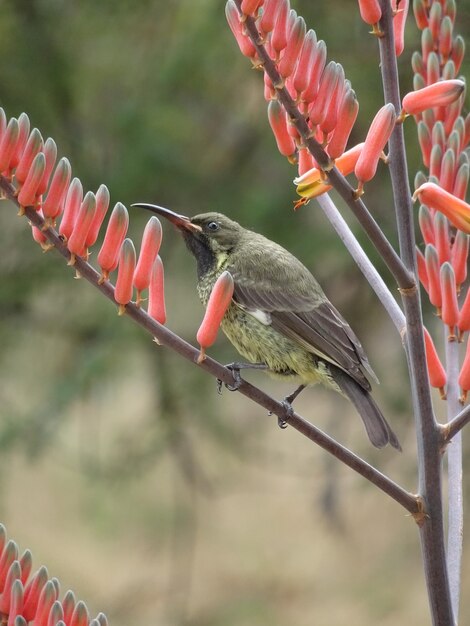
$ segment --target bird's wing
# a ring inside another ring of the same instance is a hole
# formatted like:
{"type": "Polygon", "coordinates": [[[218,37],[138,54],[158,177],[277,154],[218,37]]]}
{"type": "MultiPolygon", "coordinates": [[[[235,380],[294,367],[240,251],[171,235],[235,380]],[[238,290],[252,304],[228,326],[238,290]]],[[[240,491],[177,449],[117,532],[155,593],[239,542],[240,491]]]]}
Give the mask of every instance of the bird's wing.
{"type": "Polygon", "coordinates": [[[326,297],[317,282],[310,273],[296,258],[289,255],[291,263],[295,260],[295,266],[290,265],[289,272],[285,271],[285,259],[270,258],[271,266],[269,281],[263,276],[259,279],[257,275],[259,271],[252,262],[243,267],[227,267],[234,279],[234,302],[259,319],[264,313],[265,320],[280,332],[319,357],[336,365],[349,374],[365,389],[370,389],[370,385],[361,368],[365,368],[376,379],[362,346],[349,325],[326,297]],[[289,281],[288,276],[296,275],[295,282],[289,281]]]}

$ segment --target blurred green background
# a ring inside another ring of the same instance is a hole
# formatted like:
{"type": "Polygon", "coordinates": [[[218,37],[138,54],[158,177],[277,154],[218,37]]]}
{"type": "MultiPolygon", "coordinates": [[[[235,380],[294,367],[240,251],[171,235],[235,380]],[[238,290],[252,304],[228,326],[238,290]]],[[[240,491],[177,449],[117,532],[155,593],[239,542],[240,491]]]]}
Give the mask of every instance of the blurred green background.
{"type": "MultiPolygon", "coordinates": [[[[234,393],[217,394],[214,380],[165,349],[157,347],[143,331],[124,318],[86,282],[77,280],[54,251],[43,255],[11,204],[4,202],[0,212],[0,465],[0,519],[20,546],[32,548],[36,566],[43,564],[96,613],[104,610],[113,626],[136,624],[209,626],[427,624],[428,617],[418,538],[414,524],[397,505],[289,428],[284,432],[260,408],[234,393]]],[[[0,104],[11,117],[26,111],[45,137],[53,137],[87,190],[107,183],[113,202],[151,201],[188,214],[216,209],[282,243],[312,268],[328,294],[356,330],[382,383],[373,391],[402,442],[404,453],[371,450],[354,409],[339,397],[321,389],[310,389],[298,399],[297,410],[412,490],[416,488],[415,447],[404,356],[395,330],[314,201],[294,215],[294,168],[278,154],[267,122],[261,77],[240,54],[225,20],[223,2],[214,0],[130,1],[3,0],[0,4],[0,104]]],[[[351,142],[362,141],[372,115],[382,104],[376,43],[358,16],[356,2],[296,0],[291,4],[327,43],[329,57],[342,63],[362,106],[351,142]]],[[[166,224],[161,253],[166,271],[168,326],[193,343],[203,313],[195,292],[195,266],[178,237],[166,224]]],[[[367,189],[366,202],[392,240],[396,242],[390,187],[384,165],[367,189]]],[[[403,91],[412,88],[410,58],[420,39],[411,16],[407,31],[407,49],[399,61],[403,91]]],[[[406,123],[411,179],[420,166],[414,123],[406,123]]],[[[292,390],[256,372],[246,376],[279,398],[292,390]]],[[[344,215],[388,282],[390,277],[346,209],[344,215]]],[[[470,0],[458,3],[458,32],[467,35],[470,24],[470,0]]],[[[210,353],[225,363],[237,356],[222,336],[210,353]]],[[[138,245],[148,215],[131,213],[130,234],[138,245]]],[[[465,555],[463,589],[470,584],[470,558],[465,555]]],[[[470,606],[464,601],[462,624],[470,620],[470,606]]],[[[426,303],[426,320],[431,328],[436,320],[426,303]]],[[[435,400],[441,416],[446,406],[435,400]]]]}

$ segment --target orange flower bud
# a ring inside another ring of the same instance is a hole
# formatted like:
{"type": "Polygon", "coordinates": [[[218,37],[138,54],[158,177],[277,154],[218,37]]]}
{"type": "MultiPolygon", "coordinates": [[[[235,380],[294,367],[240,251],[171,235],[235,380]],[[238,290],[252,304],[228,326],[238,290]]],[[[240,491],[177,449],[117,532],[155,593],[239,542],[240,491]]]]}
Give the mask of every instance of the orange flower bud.
{"type": "Polygon", "coordinates": [[[309,30],[305,36],[302,48],[295,71],[293,79],[294,88],[298,93],[302,93],[308,86],[310,76],[309,73],[315,57],[317,42],[315,31],[309,30]]]}
{"type": "Polygon", "coordinates": [[[432,2],[429,14],[429,27],[433,40],[437,42],[439,37],[440,26],[442,18],[442,7],[440,2],[432,2]]]}
{"type": "Polygon", "coordinates": [[[224,271],[217,279],[213,287],[206,307],[206,311],[202,322],[197,333],[197,340],[201,348],[201,352],[199,361],[204,359],[204,350],[212,345],[215,341],[222,320],[231,302],[234,289],[234,284],[232,276],[228,271],[224,271]]]}
{"type": "Polygon", "coordinates": [[[340,74],[339,65],[333,61],[330,61],[325,68],[321,77],[319,89],[316,97],[309,109],[309,115],[310,121],[313,126],[319,125],[325,119],[332,94],[336,90],[340,74]]]}
{"type": "Polygon", "coordinates": [[[458,382],[460,387],[462,391],[462,396],[461,400],[464,401],[466,400],[467,393],[470,388],[470,341],[467,342],[465,357],[460,371],[458,382]]]}
{"type": "Polygon", "coordinates": [[[241,5],[241,12],[245,15],[255,16],[257,12],[259,7],[263,2],[263,0],[242,0],[241,5]]]}
{"type": "Polygon", "coordinates": [[[446,372],[440,360],[432,339],[426,328],[424,328],[425,349],[428,372],[431,386],[440,389],[442,394],[446,383],[446,372]]]}
{"type": "Polygon", "coordinates": [[[289,19],[290,7],[289,0],[281,0],[281,3],[277,13],[276,21],[272,32],[270,41],[273,51],[276,56],[287,46],[287,35],[288,34],[287,27],[289,19]]]}
{"type": "Polygon", "coordinates": [[[18,556],[18,547],[14,541],[10,540],[5,546],[1,555],[0,560],[0,593],[4,590],[5,583],[9,569],[13,562],[17,560],[18,556]]]}
{"type": "Polygon", "coordinates": [[[77,214],[83,199],[83,190],[81,182],[78,178],[74,178],[71,183],[66,195],[64,205],[64,210],[59,228],[59,233],[67,241],[70,237],[74,227],[77,214]]]}
{"type": "Polygon", "coordinates": [[[457,297],[456,284],[454,272],[452,266],[449,262],[445,262],[441,267],[440,274],[442,301],[441,317],[443,321],[449,328],[451,337],[453,335],[455,326],[457,326],[459,319],[459,311],[457,297]]]}
{"type": "Polygon", "coordinates": [[[19,134],[15,150],[10,162],[10,168],[12,169],[16,168],[19,163],[29,137],[30,129],[30,122],[29,118],[27,114],[23,112],[18,119],[19,134]]]}
{"type": "Polygon", "coordinates": [[[461,284],[465,281],[467,274],[467,265],[469,246],[469,236],[459,230],[456,233],[454,242],[451,251],[451,261],[455,274],[455,279],[458,290],[461,284]]]}
{"type": "Polygon", "coordinates": [[[430,164],[430,156],[432,148],[431,136],[428,126],[422,121],[418,121],[418,138],[421,150],[423,161],[423,163],[428,169],[430,164]]]}
{"type": "Polygon", "coordinates": [[[434,216],[435,248],[436,247],[438,253],[439,263],[441,265],[450,259],[450,243],[448,221],[446,217],[441,212],[436,212],[434,216]]]}
{"type": "Polygon", "coordinates": [[[144,230],[140,252],[133,279],[133,283],[138,293],[137,301],[140,301],[140,293],[149,286],[154,263],[159,251],[162,239],[162,229],[160,221],[156,216],[152,216],[148,222],[144,230]]]}
{"type": "Polygon", "coordinates": [[[293,73],[296,64],[303,45],[306,33],[306,25],[303,17],[299,16],[294,21],[293,27],[290,30],[288,37],[287,44],[281,59],[278,65],[279,74],[285,78],[293,73]]]}
{"type": "Polygon", "coordinates": [[[393,104],[388,103],[380,109],[374,118],[368,132],[366,139],[355,168],[355,173],[357,178],[360,183],[366,182],[372,179],[375,174],[379,160],[384,149],[395,126],[396,118],[396,114],[393,104]]]}
{"type": "Polygon", "coordinates": [[[55,142],[52,138],[48,138],[44,145],[44,151],[46,162],[45,171],[38,190],[38,195],[41,195],[45,193],[49,182],[50,177],[56,161],[57,155],[57,147],[55,142]]]}
{"type": "Polygon", "coordinates": [[[48,616],[53,604],[57,598],[56,594],[56,590],[52,581],[50,579],[45,585],[42,590],[38,600],[36,612],[34,618],[34,626],[47,626],[48,616]]]}
{"type": "Polygon", "coordinates": [[[43,146],[43,140],[39,131],[34,127],[29,137],[27,143],[15,172],[15,176],[16,180],[19,184],[23,184],[25,181],[32,164],[35,157],[41,150],[43,146]]]}
{"type": "Polygon", "coordinates": [[[15,581],[19,581],[20,583],[21,569],[18,560],[14,560],[9,567],[6,576],[2,592],[0,596],[0,612],[3,614],[8,614],[10,611],[10,605],[12,592],[12,588],[15,581]]]}
{"type": "Polygon", "coordinates": [[[21,581],[24,585],[28,579],[32,568],[32,555],[29,549],[26,549],[20,559],[21,575],[21,581]]]}
{"type": "Polygon", "coordinates": [[[370,25],[374,25],[380,20],[382,13],[380,5],[378,0],[358,0],[359,8],[361,16],[364,22],[370,25]]]}
{"type": "Polygon", "coordinates": [[[123,306],[132,300],[133,290],[133,279],[136,262],[136,253],[134,245],[131,239],[128,238],[123,241],[120,252],[118,267],[118,273],[115,288],[115,294],[114,296],[117,303],[123,306]]]}
{"type": "Polygon", "coordinates": [[[309,171],[316,166],[315,161],[313,157],[310,153],[308,149],[304,148],[298,150],[298,172],[300,177],[308,171],[309,171]]]}
{"type": "Polygon", "coordinates": [[[71,168],[70,163],[67,158],[63,157],[59,162],[54,173],[49,190],[43,205],[43,212],[45,217],[48,217],[54,220],[60,213],[63,208],[64,199],[66,195],[70,181],[71,175],[71,168]]]}
{"type": "MultiPolygon", "coordinates": [[[[37,227],[33,224],[31,224],[32,230],[32,234],[33,238],[41,247],[45,251],[49,248],[48,241],[42,229],[37,227]]],[[[37,213],[43,217],[43,213],[41,209],[37,213]]]]}
{"type": "Polygon", "coordinates": [[[317,95],[322,75],[325,67],[327,55],[327,49],[324,40],[320,40],[315,48],[314,53],[313,60],[310,66],[308,82],[307,86],[302,95],[302,101],[309,103],[313,103],[317,95]]]}
{"type": "Polygon", "coordinates": [[[41,182],[45,169],[46,162],[45,161],[45,157],[43,153],[38,153],[33,160],[30,170],[22,187],[18,195],[18,201],[21,207],[33,206],[35,202],[38,188],[41,182]]]}
{"type": "Polygon", "coordinates": [[[281,0],[265,0],[263,7],[263,12],[259,22],[259,31],[264,35],[271,32],[273,30],[281,4],[281,0]]]}
{"type": "Polygon", "coordinates": [[[430,172],[430,176],[435,177],[433,178],[439,179],[441,169],[442,157],[442,147],[438,144],[434,144],[431,152],[429,168],[430,172]]]}
{"type": "Polygon", "coordinates": [[[452,194],[458,198],[465,199],[469,180],[469,163],[463,163],[459,168],[456,175],[453,189],[452,194]]]}
{"type": "Polygon", "coordinates": [[[281,154],[285,156],[291,156],[295,151],[295,143],[288,131],[287,116],[282,106],[278,100],[271,100],[268,105],[268,118],[277,143],[277,146],[281,154]]]}
{"type": "Polygon", "coordinates": [[[446,191],[434,183],[429,182],[422,185],[415,192],[413,198],[434,209],[443,213],[451,222],[455,227],[470,235],[470,205],[446,191]]]}
{"type": "Polygon", "coordinates": [[[450,148],[446,150],[446,151],[442,159],[441,164],[441,169],[439,178],[442,188],[451,193],[453,189],[454,185],[455,173],[455,160],[456,162],[454,151],[450,148]]]}
{"type": "Polygon", "coordinates": [[[404,49],[404,36],[406,20],[408,14],[409,6],[409,0],[401,0],[397,12],[394,17],[393,22],[394,35],[395,51],[397,57],[401,55],[404,49]]]}
{"type": "Polygon", "coordinates": [[[449,16],[451,20],[452,23],[454,23],[456,15],[456,4],[455,0],[447,0],[444,4],[444,14],[449,16]]]}
{"type": "Polygon", "coordinates": [[[63,611],[61,603],[57,599],[53,604],[49,612],[47,621],[44,626],[56,626],[63,618],[63,611]]]}
{"type": "Polygon", "coordinates": [[[462,333],[470,329],[470,289],[467,289],[466,297],[465,297],[464,301],[460,310],[459,317],[458,326],[461,333],[462,333]]]}
{"type": "Polygon", "coordinates": [[[435,236],[433,219],[429,210],[425,205],[421,205],[419,211],[419,224],[422,235],[425,243],[435,245],[435,236]]]}
{"type": "Polygon", "coordinates": [[[442,106],[446,106],[456,101],[464,91],[465,86],[464,82],[458,79],[452,80],[440,81],[423,88],[419,90],[408,93],[403,99],[402,106],[404,111],[408,114],[414,115],[422,112],[427,109],[442,106]]]}
{"type": "Polygon", "coordinates": [[[33,619],[36,613],[39,598],[44,587],[48,580],[48,574],[47,569],[43,566],[38,571],[30,580],[26,586],[24,592],[24,605],[22,614],[26,621],[29,622],[33,619]]]}
{"type": "Polygon", "coordinates": [[[9,170],[11,161],[14,154],[19,136],[19,129],[18,120],[15,118],[11,118],[3,134],[0,144],[0,173],[9,170]]]}
{"type": "Polygon", "coordinates": [[[24,600],[24,592],[23,585],[20,580],[16,580],[12,586],[10,597],[10,605],[8,613],[8,619],[7,626],[15,626],[15,618],[22,615],[23,606],[24,600]]]}
{"type": "Polygon", "coordinates": [[[95,215],[96,209],[96,199],[94,194],[90,191],[86,193],[77,214],[73,230],[67,242],[67,246],[70,252],[74,255],[84,256],[86,249],[86,239],[95,215]]]}
{"type": "Polygon", "coordinates": [[[326,114],[320,125],[320,126],[325,138],[336,128],[339,117],[339,105],[341,104],[346,88],[350,89],[350,82],[345,80],[344,70],[341,64],[337,64],[337,78],[335,87],[329,95],[326,110],[326,114]]]}
{"type": "Polygon", "coordinates": [[[417,268],[418,270],[418,276],[420,281],[427,292],[429,292],[429,282],[427,273],[426,264],[424,256],[420,250],[416,247],[417,268]]]}
{"type": "Polygon", "coordinates": [[[76,605],[69,624],[68,626],[88,626],[89,620],[89,616],[88,611],[86,605],[82,601],[78,601],[76,605]]]}
{"type": "Polygon", "coordinates": [[[337,159],[343,154],[352,129],[357,118],[359,108],[359,104],[354,91],[350,88],[345,90],[340,104],[338,109],[337,122],[327,146],[327,152],[332,159],[337,159]]]}
{"type": "Polygon", "coordinates": [[[107,278],[110,272],[116,268],[118,261],[120,249],[127,232],[129,221],[128,213],[126,207],[119,202],[115,206],[111,214],[102,246],[97,259],[104,278],[107,278]]]}
{"type": "Polygon", "coordinates": [[[243,27],[240,21],[240,16],[236,5],[233,0],[228,0],[226,4],[225,12],[228,23],[243,55],[252,58],[256,55],[256,50],[253,44],[247,35],[243,31],[243,27]]]}
{"type": "Polygon", "coordinates": [[[161,324],[165,324],[166,320],[166,312],[164,292],[164,270],[162,260],[158,254],[153,265],[149,288],[148,311],[148,315],[161,324]]]}
{"type": "Polygon", "coordinates": [[[425,80],[427,73],[427,69],[423,61],[422,55],[418,51],[414,51],[412,55],[411,63],[412,67],[414,73],[421,75],[425,80]]]}
{"type": "Polygon", "coordinates": [[[64,615],[64,621],[67,625],[70,624],[72,617],[76,604],[76,600],[73,592],[70,589],[65,595],[62,602],[62,606],[64,615]]]}
{"type": "Polygon", "coordinates": [[[427,60],[429,55],[434,49],[434,40],[430,28],[426,27],[422,32],[421,37],[421,46],[423,58],[424,63],[427,64],[427,60]]]}
{"type": "Polygon", "coordinates": [[[7,124],[7,120],[6,115],[4,110],[1,106],[0,109],[0,143],[1,143],[7,124]]]}
{"type": "Polygon", "coordinates": [[[413,0],[413,9],[414,15],[417,25],[420,30],[424,30],[428,25],[428,19],[426,9],[425,0],[413,0]]]}
{"type": "Polygon", "coordinates": [[[429,55],[427,61],[427,84],[430,85],[438,82],[440,78],[440,74],[441,70],[439,57],[435,51],[431,51],[429,55]]]}
{"type": "Polygon", "coordinates": [[[442,299],[440,282],[438,254],[436,249],[432,244],[428,244],[425,249],[425,258],[428,281],[428,293],[430,302],[439,310],[442,305],[442,299]]]}
{"type": "Polygon", "coordinates": [[[98,189],[96,195],[96,209],[94,218],[86,239],[86,247],[88,248],[94,245],[98,237],[99,232],[109,206],[110,198],[110,194],[106,185],[102,184],[98,189]]]}
{"type": "Polygon", "coordinates": [[[454,39],[451,54],[451,58],[455,65],[455,71],[456,75],[459,73],[465,52],[465,41],[461,35],[456,35],[458,36],[454,39]]]}
{"type": "Polygon", "coordinates": [[[452,49],[452,36],[453,26],[451,18],[445,15],[440,25],[440,32],[438,40],[439,42],[439,51],[442,59],[447,60],[449,56],[452,49]]]}

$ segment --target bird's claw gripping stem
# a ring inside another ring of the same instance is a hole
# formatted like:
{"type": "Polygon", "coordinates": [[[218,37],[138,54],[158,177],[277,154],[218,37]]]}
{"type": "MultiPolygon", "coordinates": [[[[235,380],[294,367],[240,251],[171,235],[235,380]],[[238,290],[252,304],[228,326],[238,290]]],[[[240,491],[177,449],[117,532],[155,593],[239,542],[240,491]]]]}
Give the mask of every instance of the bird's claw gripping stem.
{"type": "Polygon", "coordinates": [[[278,424],[279,428],[284,429],[286,429],[288,425],[288,422],[292,416],[294,412],[294,410],[291,404],[288,400],[289,399],[284,399],[281,403],[284,408],[286,412],[286,418],[282,418],[278,416],[278,424]]]}
{"type": "MultiPolygon", "coordinates": [[[[229,383],[225,383],[225,387],[230,391],[237,391],[243,381],[240,374],[240,369],[267,369],[267,365],[263,363],[246,363],[234,362],[226,365],[225,367],[231,371],[234,380],[233,384],[229,383]]],[[[217,385],[219,395],[222,391],[222,385],[224,384],[222,380],[218,378],[217,385]]]]}

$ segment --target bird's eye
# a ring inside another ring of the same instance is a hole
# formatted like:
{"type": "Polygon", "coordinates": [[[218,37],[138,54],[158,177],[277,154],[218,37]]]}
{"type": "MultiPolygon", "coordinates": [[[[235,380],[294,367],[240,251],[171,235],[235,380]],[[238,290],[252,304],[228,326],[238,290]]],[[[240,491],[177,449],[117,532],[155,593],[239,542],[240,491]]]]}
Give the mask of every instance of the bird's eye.
{"type": "Polygon", "coordinates": [[[213,231],[217,231],[220,227],[218,222],[212,221],[207,224],[207,226],[208,230],[213,231]]]}

